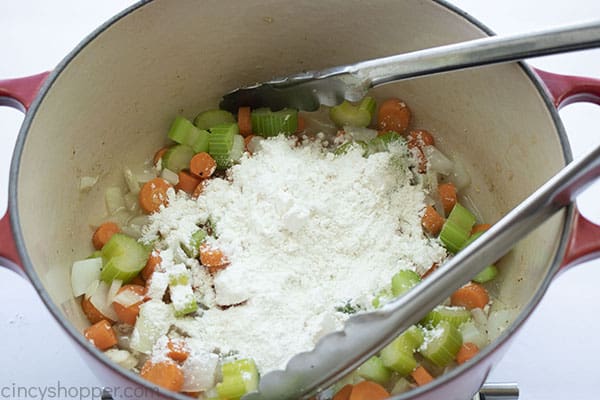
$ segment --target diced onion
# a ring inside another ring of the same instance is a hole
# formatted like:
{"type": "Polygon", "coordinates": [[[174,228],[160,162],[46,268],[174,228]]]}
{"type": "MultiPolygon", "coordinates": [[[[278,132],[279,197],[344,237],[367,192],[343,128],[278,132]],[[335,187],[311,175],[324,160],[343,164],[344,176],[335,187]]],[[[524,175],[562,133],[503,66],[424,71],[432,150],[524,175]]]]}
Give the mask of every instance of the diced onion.
{"type": "Polygon", "coordinates": [[[468,174],[467,170],[464,165],[460,160],[456,159],[454,161],[454,168],[452,173],[450,179],[455,185],[458,191],[463,189],[470,185],[471,181],[470,175],[468,174]]]}
{"type": "Polygon", "coordinates": [[[107,303],[111,305],[114,299],[114,298],[121,287],[123,282],[121,280],[115,279],[111,282],[107,295],[107,303]]]}
{"type": "Polygon", "coordinates": [[[129,211],[134,212],[138,211],[139,207],[139,203],[138,194],[135,194],[131,192],[125,194],[124,197],[125,206],[129,211]]]}
{"type": "Polygon", "coordinates": [[[125,209],[125,204],[122,192],[119,187],[110,187],[106,189],[105,196],[105,200],[107,208],[109,214],[113,215],[122,210],[125,209]]]}
{"type": "Polygon", "coordinates": [[[432,170],[447,176],[453,172],[454,167],[454,163],[441,152],[434,146],[424,146],[423,151],[428,161],[429,167],[432,170]]]}
{"type": "Polygon", "coordinates": [[[145,170],[141,173],[136,174],[136,179],[139,184],[143,184],[147,182],[156,177],[157,177],[156,171],[153,169],[151,170],[145,170]]]}
{"type": "Polygon", "coordinates": [[[470,342],[475,344],[480,348],[482,348],[488,344],[488,338],[484,330],[479,327],[472,321],[468,321],[460,325],[459,329],[461,333],[463,338],[463,342],[470,342]]]}
{"type": "Polygon", "coordinates": [[[187,359],[182,366],[182,370],[184,374],[184,383],[182,389],[183,392],[194,392],[205,391],[211,388],[216,384],[217,370],[219,359],[217,355],[210,353],[201,353],[195,352],[187,359]]]}
{"type": "Polygon", "coordinates": [[[142,301],[143,301],[143,297],[131,290],[124,290],[119,293],[113,298],[113,302],[121,305],[126,308],[131,306],[142,301]]]}
{"type": "Polygon", "coordinates": [[[247,145],[247,148],[250,153],[255,153],[261,149],[261,142],[265,139],[259,136],[254,136],[249,142],[247,145]]]}
{"type": "Polygon", "coordinates": [[[109,349],[103,353],[112,361],[126,369],[131,370],[137,365],[138,361],[136,357],[127,350],[115,349],[109,349]]]}
{"type": "Polygon", "coordinates": [[[114,321],[119,320],[112,306],[108,301],[108,297],[110,286],[106,283],[100,280],[98,287],[95,292],[90,298],[90,302],[96,307],[101,314],[114,321]]]}
{"type": "Polygon", "coordinates": [[[351,126],[344,126],[343,128],[344,132],[348,135],[355,141],[363,141],[367,142],[377,137],[377,131],[373,129],[359,127],[351,126]]]}
{"type": "Polygon", "coordinates": [[[488,319],[484,311],[480,308],[475,308],[471,310],[471,313],[475,322],[479,325],[483,327],[487,326],[488,319]]]}
{"type": "Polygon", "coordinates": [[[80,178],[80,185],[79,190],[82,191],[86,191],[91,189],[97,182],[99,178],[98,176],[92,177],[88,176],[84,176],[80,178]]]}
{"type": "Polygon", "coordinates": [[[100,283],[99,279],[92,281],[88,286],[85,291],[85,298],[88,299],[89,299],[94,295],[98,288],[100,283]]]}
{"type": "Polygon", "coordinates": [[[161,177],[166,180],[173,185],[178,185],[176,184],[180,181],[179,180],[178,174],[166,168],[164,168],[161,173],[161,177]]]}
{"type": "Polygon", "coordinates": [[[513,321],[515,312],[511,310],[503,309],[505,310],[496,310],[491,312],[488,318],[488,322],[487,327],[489,340],[492,341],[496,339],[511,323],[513,321]]]}
{"type": "Polygon", "coordinates": [[[138,194],[140,190],[140,186],[138,181],[137,180],[137,179],[129,168],[125,167],[123,171],[123,173],[127,186],[128,187],[130,192],[136,195],[138,194]]]}
{"type": "Polygon", "coordinates": [[[71,271],[71,284],[74,296],[77,297],[85,293],[91,283],[99,279],[102,266],[102,259],[98,257],[99,258],[94,258],[86,259],[74,262],[71,271]]]}

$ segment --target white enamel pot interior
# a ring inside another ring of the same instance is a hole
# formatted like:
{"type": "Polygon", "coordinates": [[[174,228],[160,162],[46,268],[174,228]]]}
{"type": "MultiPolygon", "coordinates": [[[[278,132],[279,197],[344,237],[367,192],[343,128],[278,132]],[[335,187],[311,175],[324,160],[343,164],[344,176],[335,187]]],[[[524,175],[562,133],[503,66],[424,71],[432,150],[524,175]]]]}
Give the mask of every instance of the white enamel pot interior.
{"type": "MultiPolygon", "coordinates": [[[[200,110],[216,107],[222,94],[239,85],[309,69],[317,69],[485,36],[487,30],[447,5],[436,1],[410,0],[279,1],[155,0],[127,10],[86,39],[50,76],[28,114],[19,138],[11,171],[10,210],[20,254],[33,284],[62,325],[104,370],[115,371],[115,377],[140,384],[144,381],[110,363],[79,334],[88,324],[71,293],[69,272],[72,262],[91,254],[90,225],[100,221],[105,213],[104,190],[111,185],[122,185],[122,166],[141,167],[166,140],[166,131],[175,115],[193,116],[200,110]],[[97,185],[87,193],[79,192],[79,179],[83,176],[101,176],[97,185]],[[44,194],[43,208],[38,200],[44,194]]],[[[570,151],[556,113],[533,74],[521,64],[508,64],[412,80],[382,87],[372,92],[379,98],[397,96],[407,101],[414,113],[413,127],[430,129],[443,152],[463,161],[473,181],[465,193],[486,220],[492,223],[527,196],[571,159],[570,151]]],[[[572,211],[566,209],[522,241],[500,264],[500,278],[488,287],[497,299],[493,306],[512,310],[509,326],[496,342],[481,352],[475,361],[401,398],[437,398],[449,384],[482,365],[486,366],[460,393],[447,390],[445,399],[468,398],[484,379],[495,350],[510,337],[540,299],[561,260],[572,211]]],[[[173,398],[188,398],[173,394],[173,398]]]]}

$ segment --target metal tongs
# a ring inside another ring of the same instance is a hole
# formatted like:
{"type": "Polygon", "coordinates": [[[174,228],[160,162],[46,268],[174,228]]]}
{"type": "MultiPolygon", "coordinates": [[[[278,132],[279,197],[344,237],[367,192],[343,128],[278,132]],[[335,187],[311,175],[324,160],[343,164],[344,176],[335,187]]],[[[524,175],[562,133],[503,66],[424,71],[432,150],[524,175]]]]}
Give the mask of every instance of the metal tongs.
{"type": "MultiPolygon", "coordinates": [[[[243,400],[292,400],[300,399],[325,389],[360,365],[409,327],[422,319],[427,312],[442,302],[461,286],[488,265],[494,262],[508,252],[512,246],[562,208],[571,204],[581,191],[600,175],[600,146],[584,157],[569,164],[471,244],[437,269],[426,279],[405,294],[376,311],[358,314],[348,319],[343,330],[326,335],[317,344],[313,350],[295,355],[288,363],[284,371],[272,371],[261,377],[258,391],[244,395],[243,400]]],[[[565,218],[573,216],[568,213],[565,218]]]]}
{"type": "Polygon", "coordinates": [[[600,46],[600,22],[596,21],[592,23],[575,25],[536,32],[502,37],[490,37],[355,63],[348,65],[334,67],[319,71],[311,71],[245,86],[234,90],[224,96],[220,104],[220,108],[236,113],[240,106],[268,107],[275,111],[287,107],[307,111],[316,111],[320,105],[335,106],[344,100],[357,101],[363,98],[369,89],[388,83],[406,79],[473,67],[519,60],[535,57],[591,48],[600,46]]]}

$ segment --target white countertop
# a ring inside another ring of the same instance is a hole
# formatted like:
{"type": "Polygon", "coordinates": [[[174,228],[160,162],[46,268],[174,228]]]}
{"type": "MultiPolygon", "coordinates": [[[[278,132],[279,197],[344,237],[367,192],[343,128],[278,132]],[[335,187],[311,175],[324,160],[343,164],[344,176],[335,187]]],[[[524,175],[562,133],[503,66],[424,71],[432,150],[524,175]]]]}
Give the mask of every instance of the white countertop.
{"type": "MultiPolygon", "coordinates": [[[[519,333],[503,360],[491,373],[489,382],[518,381],[523,400],[597,398],[600,394],[600,382],[597,371],[600,352],[599,284],[600,280],[600,262],[593,261],[571,269],[557,278],[534,314],[519,333]]],[[[0,351],[2,362],[0,366],[0,399],[42,399],[31,387],[59,386],[72,390],[59,397],[73,400],[86,392],[72,389],[79,387],[97,387],[106,384],[95,377],[27,282],[10,271],[0,269],[0,351]],[[21,386],[31,389],[28,395],[15,397],[8,391],[21,386]]],[[[52,69],[82,38],[111,16],[134,2],[126,0],[99,1],[63,0],[2,0],[0,6],[0,79],[28,75],[52,69]]],[[[600,18],[600,4],[599,0],[543,1],[506,0],[502,1],[468,0],[455,0],[454,3],[482,21],[499,35],[600,18]]],[[[600,145],[600,108],[585,104],[566,107],[561,113],[576,158],[586,153],[592,146],[600,145]]],[[[549,71],[600,78],[600,49],[533,60],[531,64],[549,71]]],[[[15,110],[4,108],[0,110],[0,216],[5,213],[9,165],[13,144],[23,116],[15,110]]],[[[599,184],[580,196],[579,205],[585,216],[600,223],[599,184]]]]}

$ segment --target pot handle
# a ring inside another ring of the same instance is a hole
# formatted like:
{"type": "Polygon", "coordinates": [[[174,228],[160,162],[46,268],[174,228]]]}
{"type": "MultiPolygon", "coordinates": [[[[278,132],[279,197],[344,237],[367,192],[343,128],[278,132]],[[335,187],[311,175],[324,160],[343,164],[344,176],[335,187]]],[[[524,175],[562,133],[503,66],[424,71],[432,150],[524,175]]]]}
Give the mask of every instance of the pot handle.
{"type": "MultiPolygon", "coordinates": [[[[573,103],[582,102],[589,102],[600,105],[600,79],[563,75],[552,73],[537,69],[533,69],[545,85],[557,109],[573,103]]],[[[564,257],[561,266],[564,267],[570,266],[599,257],[600,257],[600,226],[593,223],[583,216],[575,206],[575,218],[572,231],[570,235],[564,257]]]]}
{"type": "MultiPolygon", "coordinates": [[[[15,79],[0,80],[0,106],[9,106],[24,112],[28,110],[36,96],[41,86],[48,76],[50,72],[44,72],[39,74],[15,79]]],[[[9,211],[0,219],[0,256],[3,265],[13,270],[23,276],[22,261],[19,255],[11,227],[9,211]]]]}

